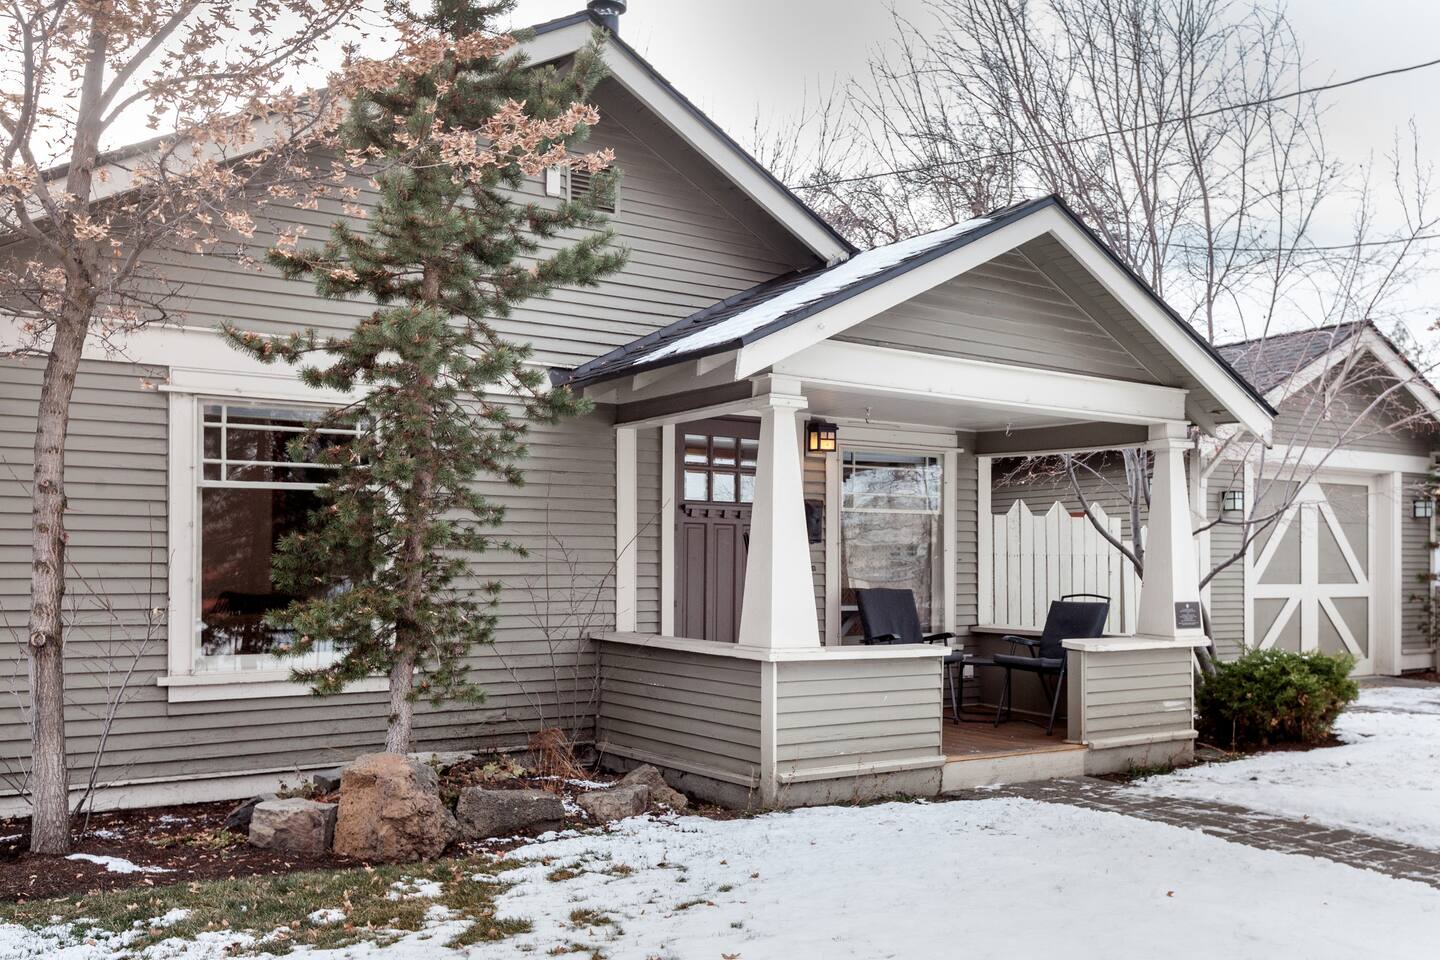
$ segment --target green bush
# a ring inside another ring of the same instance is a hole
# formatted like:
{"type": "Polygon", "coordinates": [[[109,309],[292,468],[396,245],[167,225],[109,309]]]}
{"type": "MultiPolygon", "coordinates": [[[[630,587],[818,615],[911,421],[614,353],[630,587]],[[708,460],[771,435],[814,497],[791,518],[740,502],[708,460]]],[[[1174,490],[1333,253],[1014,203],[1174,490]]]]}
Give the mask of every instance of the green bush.
{"type": "Polygon", "coordinates": [[[1318,653],[1297,653],[1280,650],[1256,650],[1232,662],[1217,662],[1215,674],[1204,678],[1197,693],[1200,735],[1209,742],[1240,747],[1295,743],[1313,744],[1325,741],[1339,712],[1359,695],[1359,687],[1349,676],[1356,660],[1347,654],[1335,656],[1318,653]]]}

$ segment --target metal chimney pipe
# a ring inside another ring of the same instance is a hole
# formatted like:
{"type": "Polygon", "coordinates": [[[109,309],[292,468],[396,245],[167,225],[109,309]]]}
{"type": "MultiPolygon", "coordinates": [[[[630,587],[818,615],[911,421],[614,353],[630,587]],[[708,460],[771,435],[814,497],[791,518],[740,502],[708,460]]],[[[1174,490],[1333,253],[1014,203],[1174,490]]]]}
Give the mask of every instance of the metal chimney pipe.
{"type": "Polygon", "coordinates": [[[614,36],[619,37],[619,16],[627,11],[627,0],[590,0],[586,7],[593,17],[614,36]]]}

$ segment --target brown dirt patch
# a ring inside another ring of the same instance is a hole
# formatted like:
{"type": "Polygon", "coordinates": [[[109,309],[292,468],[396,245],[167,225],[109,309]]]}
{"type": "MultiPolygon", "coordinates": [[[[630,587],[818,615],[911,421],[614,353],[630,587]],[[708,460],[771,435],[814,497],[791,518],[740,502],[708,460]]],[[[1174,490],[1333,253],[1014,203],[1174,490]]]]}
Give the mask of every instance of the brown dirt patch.
{"type": "Polygon", "coordinates": [[[264,850],[250,846],[241,834],[223,830],[223,820],[236,803],[198,804],[92,814],[87,831],[77,824],[72,852],[125,859],[141,867],[159,867],[167,872],[139,873],[116,873],[99,864],[81,860],[36,856],[29,853],[28,819],[0,819],[0,899],[10,902],[140,886],[156,886],[200,880],[289,873],[300,870],[354,866],[355,862],[343,857],[302,855],[264,850]]]}

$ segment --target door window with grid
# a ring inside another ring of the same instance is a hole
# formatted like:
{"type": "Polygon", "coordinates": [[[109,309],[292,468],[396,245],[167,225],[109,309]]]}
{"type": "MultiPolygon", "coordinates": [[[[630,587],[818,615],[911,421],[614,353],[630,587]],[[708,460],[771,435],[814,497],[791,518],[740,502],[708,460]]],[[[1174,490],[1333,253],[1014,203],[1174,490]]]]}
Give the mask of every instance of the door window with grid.
{"type": "Polygon", "coordinates": [[[841,604],[854,605],[856,589],[879,587],[909,589],[914,595],[923,630],[937,629],[944,596],[942,577],[942,460],[934,456],[847,450],[841,454],[841,604]]]}
{"type": "Polygon", "coordinates": [[[758,452],[758,440],[733,436],[686,433],[684,437],[683,456],[683,495],[686,502],[753,503],[758,452]]]}

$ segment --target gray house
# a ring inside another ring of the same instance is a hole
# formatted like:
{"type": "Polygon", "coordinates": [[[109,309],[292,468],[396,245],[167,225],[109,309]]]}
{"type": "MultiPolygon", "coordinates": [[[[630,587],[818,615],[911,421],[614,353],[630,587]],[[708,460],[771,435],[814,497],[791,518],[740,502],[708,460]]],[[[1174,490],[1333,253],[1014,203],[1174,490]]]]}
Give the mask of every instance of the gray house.
{"type": "MultiPolygon", "coordinates": [[[[415,729],[420,749],[521,749],[540,726],[573,725],[612,766],[657,763],[684,789],[727,803],[800,804],[897,792],[925,795],[974,784],[1111,769],[1188,755],[1193,745],[1191,648],[1207,641],[1193,614],[1200,592],[1185,463],[1193,434],[1270,437],[1276,408],[1114,257],[1057,197],[1040,198],[885,248],[856,252],[618,39],[606,48],[611,74],[594,96],[603,116],[593,141],[613,148],[624,178],[611,220],[632,254],[628,267],[595,290],[563,291],[514,314],[504,332],[534,344],[538,361],[597,402],[593,415],[535,433],[525,489],[494,488],[508,508],[507,533],[532,548],[530,557],[482,561],[505,584],[498,641],[474,662],[488,702],[421,710],[415,729]],[[923,627],[975,648],[994,640],[989,468],[993,458],[1140,444],[1155,454],[1147,575],[1126,635],[1068,640],[1068,698],[1061,728],[1049,738],[1029,723],[959,724],[943,710],[945,645],[867,646],[854,642],[854,589],[880,585],[911,589],[923,627]]],[[[262,614],[277,602],[269,577],[271,544],[297,520],[316,477],[287,474],[268,452],[335,398],[235,354],[214,332],[222,320],[265,333],[346,327],[369,308],[315,298],[307,285],[195,255],[159,265],[182,289],[173,325],[137,331],[117,354],[87,356],[77,388],[67,466],[74,573],[68,622],[69,743],[76,784],[98,764],[104,805],[238,798],[378,747],[386,724],[382,677],[325,700],[290,682],[262,614]]],[[[0,363],[0,616],[11,631],[23,630],[28,572],[28,470],[40,369],[27,361],[0,363]]],[[[23,659],[6,668],[14,696],[0,707],[1,806],[18,811],[27,748],[23,659]]],[[[596,21],[586,12],[539,26],[526,51],[539,63],[565,58],[587,40],[596,21]]],[[[272,209],[256,245],[297,224],[320,234],[339,210],[272,209]]],[[[528,183],[526,197],[542,202],[577,186],[552,175],[528,183]]]]}

